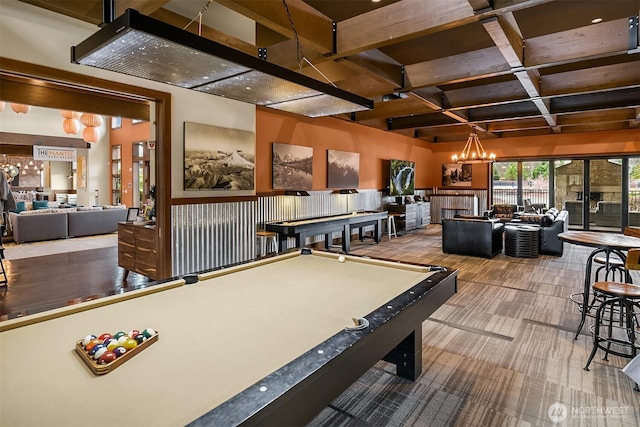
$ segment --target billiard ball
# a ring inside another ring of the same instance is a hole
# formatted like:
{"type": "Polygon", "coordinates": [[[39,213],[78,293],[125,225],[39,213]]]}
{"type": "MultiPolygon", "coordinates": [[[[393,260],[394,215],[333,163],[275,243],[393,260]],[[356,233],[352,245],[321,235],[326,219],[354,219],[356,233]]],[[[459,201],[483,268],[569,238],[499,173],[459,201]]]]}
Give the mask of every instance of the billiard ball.
{"type": "Polygon", "coordinates": [[[89,350],[89,354],[92,356],[99,350],[103,348],[107,349],[105,348],[107,347],[103,345],[105,344],[97,344],[90,349],[92,350],[89,350]]]}
{"type": "Polygon", "coordinates": [[[134,337],[134,338],[138,344],[142,344],[142,342],[146,341],[147,338],[142,334],[140,332],[139,334],[134,337]]]}
{"type": "Polygon", "coordinates": [[[147,339],[150,338],[156,334],[155,330],[154,330],[151,328],[145,328],[142,333],[147,339]]]}
{"type": "Polygon", "coordinates": [[[116,356],[117,357],[119,357],[125,354],[127,350],[122,346],[119,346],[115,348],[114,347],[113,352],[116,356]]]}
{"type": "Polygon", "coordinates": [[[89,343],[84,347],[86,351],[91,351],[93,347],[99,344],[102,344],[102,342],[96,338],[89,341],[89,343]]]}
{"type": "Polygon", "coordinates": [[[129,339],[131,339],[126,335],[122,335],[124,336],[119,337],[117,341],[121,345],[126,341],[129,339]]]}
{"type": "Polygon", "coordinates": [[[131,350],[136,347],[138,343],[137,342],[135,339],[129,338],[123,343],[122,344],[123,347],[128,350],[131,350]]]}
{"type": "Polygon", "coordinates": [[[93,354],[93,358],[96,360],[98,360],[104,353],[108,352],[108,349],[105,347],[101,347],[93,354]]]}
{"type": "Polygon", "coordinates": [[[344,263],[346,259],[345,257],[341,255],[341,256],[338,257],[338,262],[343,263],[344,263]]]}
{"type": "Polygon", "coordinates": [[[97,338],[99,339],[103,342],[107,340],[108,339],[112,338],[112,335],[109,333],[103,333],[97,338]]]}
{"type": "Polygon", "coordinates": [[[112,338],[109,338],[105,340],[104,339],[103,344],[108,347],[110,343],[115,343],[119,342],[117,340],[112,338]]]}
{"type": "Polygon", "coordinates": [[[101,357],[98,359],[98,363],[101,364],[107,364],[115,360],[117,356],[116,356],[114,352],[110,351],[106,351],[108,352],[103,353],[101,357]]]}
{"type": "Polygon", "coordinates": [[[139,334],[140,334],[140,331],[135,329],[133,330],[132,330],[128,333],[128,337],[133,338],[139,334]]]}
{"type": "Polygon", "coordinates": [[[107,349],[110,351],[114,351],[112,350],[119,346],[121,346],[120,345],[117,340],[112,339],[107,345],[107,349]]]}
{"type": "Polygon", "coordinates": [[[121,337],[126,335],[127,334],[121,331],[113,335],[113,338],[118,340],[121,337]]]}
{"type": "Polygon", "coordinates": [[[83,340],[81,344],[82,344],[83,347],[86,347],[89,343],[91,340],[96,339],[96,336],[94,335],[87,335],[83,340]]]}

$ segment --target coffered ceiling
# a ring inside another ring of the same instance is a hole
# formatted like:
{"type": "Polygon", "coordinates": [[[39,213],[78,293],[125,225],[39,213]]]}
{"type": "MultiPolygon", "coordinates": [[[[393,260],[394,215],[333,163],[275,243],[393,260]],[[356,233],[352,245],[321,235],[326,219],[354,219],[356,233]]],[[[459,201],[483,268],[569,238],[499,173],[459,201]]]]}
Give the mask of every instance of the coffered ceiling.
{"type": "MultiPolygon", "coordinates": [[[[257,22],[255,46],[205,26],[201,35],[257,56],[258,48],[266,48],[267,60],[298,71],[375,101],[374,110],[339,116],[343,119],[432,142],[464,140],[472,127],[482,139],[638,128],[640,124],[640,57],[638,19],[640,4],[637,0],[382,0],[375,3],[368,0],[285,0],[305,58],[314,65],[301,64],[293,31],[281,0],[214,0],[257,22]]],[[[182,28],[202,9],[204,1],[167,0],[118,0],[116,16],[128,7],[182,28]],[[185,10],[194,9],[182,16],[171,10],[185,10]]],[[[102,0],[22,0],[29,3],[96,24],[102,22],[102,0]]]]}

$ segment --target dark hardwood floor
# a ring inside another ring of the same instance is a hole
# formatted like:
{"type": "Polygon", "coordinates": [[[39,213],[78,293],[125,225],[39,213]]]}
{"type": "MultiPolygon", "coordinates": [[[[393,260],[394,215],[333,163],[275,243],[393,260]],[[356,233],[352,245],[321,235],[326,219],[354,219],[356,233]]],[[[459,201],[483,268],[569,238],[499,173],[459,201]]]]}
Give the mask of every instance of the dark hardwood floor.
{"type": "Polygon", "coordinates": [[[149,282],[146,277],[133,273],[128,274],[127,281],[123,281],[124,270],[117,265],[117,247],[110,247],[11,260],[3,260],[8,280],[8,286],[0,287],[0,320],[5,320],[24,315],[31,314],[67,305],[124,292],[146,286],[149,282]]]}

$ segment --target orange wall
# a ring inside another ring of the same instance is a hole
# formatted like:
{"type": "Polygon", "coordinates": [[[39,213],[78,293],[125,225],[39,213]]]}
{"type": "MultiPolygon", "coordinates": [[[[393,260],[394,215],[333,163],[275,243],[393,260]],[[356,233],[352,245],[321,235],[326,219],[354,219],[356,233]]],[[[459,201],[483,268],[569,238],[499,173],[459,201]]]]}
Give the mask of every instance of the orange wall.
{"type": "Polygon", "coordinates": [[[290,114],[277,112],[264,108],[257,108],[256,117],[256,193],[272,191],[272,142],[313,147],[313,190],[327,189],[327,149],[360,153],[359,189],[383,189],[388,187],[388,159],[411,160],[416,162],[416,188],[425,188],[431,186],[428,179],[430,169],[440,170],[440,165],[433,163],[430,143],[333,118],[317,118],[313,119],[290,114]]]}
{"type": "MultiPolygon", "coordinates": [[[[388,171],[384,160],[395,159],[416,161],[416,188],[441,187],[441,165],[451,162],[451,155],[461,150],[465,142],[431,143],[333,118],[321,118],[311,119],[258,107],[256,117],[256,166],[257,192],[267,192],[272,189],[271,164],[272,142],[314,147],[313,172],[313,190],[326,189],[326,150],[330,149],[360,153],[360,188],[370,188],[383,189],[387,187],[388,171]]],[[[620,131],[577,133],[510,138],[491,138],[482,140],[485,149],[496,154],[499,160],[537,158],[550,158],[631,154],[640,154],[640,128],[620,131]]],[[[472,189],[488,189],[490,167],[486,164],[474,164],[472,189]]]]}
{"type": "MultiPolygon", "coordinates": [[[[150,140],[150,122],[143,122],[133,125],[131,119],[122,118],[122,127],[110,130],[110,147],[121,145],[122,169],[122,173],[121,177],[122,185],[122,203],[129,207],[133,206],[133,196],[135,193],[133,186],[133,143],[150,140]]],[[[111,149],[108,156],[111,160],[111,149]]]]}

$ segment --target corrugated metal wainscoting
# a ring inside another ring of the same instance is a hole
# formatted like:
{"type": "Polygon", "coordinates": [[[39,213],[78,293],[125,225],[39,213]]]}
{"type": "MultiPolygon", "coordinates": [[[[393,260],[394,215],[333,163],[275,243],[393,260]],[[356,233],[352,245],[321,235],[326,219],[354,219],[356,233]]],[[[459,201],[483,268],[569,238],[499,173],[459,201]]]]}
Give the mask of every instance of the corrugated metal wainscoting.
{"type": "MultiPolygon", "coordinates": [[[[172,246],[173,266],[172,275],[176,276],[250,260],[256,258],[256,232],[267,222],[302,219],[312,217],[335,215],[356,211],[381,209],[382,193],[376,190],[363,190],[356,194],[335,194],[331,192],[312,192],[310,196],[274,196],[258,197],[257,201],[179,205],[172,205],[172,246]]],[[[321,241],[323,237],[319,236],[314,240],[306,243],[321,241]]]]}

